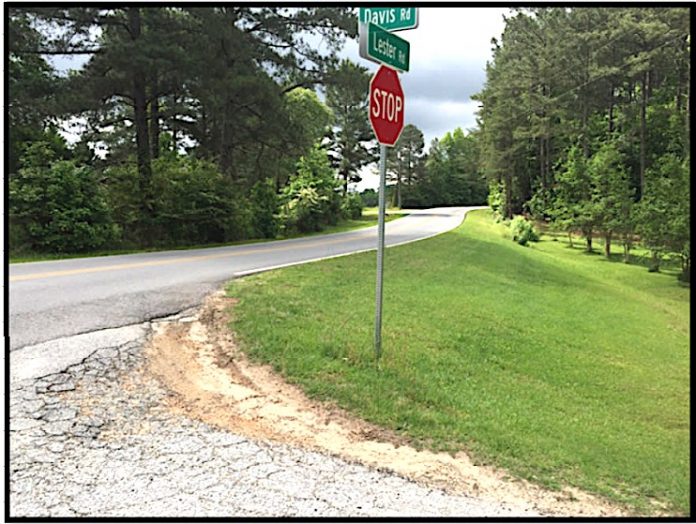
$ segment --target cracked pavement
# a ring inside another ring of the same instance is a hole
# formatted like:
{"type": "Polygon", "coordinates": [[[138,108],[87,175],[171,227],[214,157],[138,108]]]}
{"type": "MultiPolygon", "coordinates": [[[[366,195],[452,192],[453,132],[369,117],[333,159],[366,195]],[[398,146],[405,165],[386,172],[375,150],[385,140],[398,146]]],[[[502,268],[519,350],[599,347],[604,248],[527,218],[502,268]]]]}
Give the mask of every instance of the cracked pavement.
{"type": "Polygon", "coordinates": [[[535,514],[465,496],[456,496],[412,482],[396,474],[288,445],[250,439],[171,412],[164,406],[168,392],[154,379],[143,373],[143,345],[151,331],[152,322],[111,330],[106,330],[27,347],[11,352],[9,512],[12,517],[212,517],[340,516],[363,517],[389,516],[404,517],[431,516],[530,516],[535,514]]]}

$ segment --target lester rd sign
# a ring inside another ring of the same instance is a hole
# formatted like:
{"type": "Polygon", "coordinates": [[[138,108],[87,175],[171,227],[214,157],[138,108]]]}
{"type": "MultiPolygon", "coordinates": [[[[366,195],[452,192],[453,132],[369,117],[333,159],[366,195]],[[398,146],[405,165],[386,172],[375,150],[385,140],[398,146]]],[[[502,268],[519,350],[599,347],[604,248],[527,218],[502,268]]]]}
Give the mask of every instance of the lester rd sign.
{"type": "Polygon", "coordinates": [[[388,67],[381,66],[370,82],[369,115],[370,121],[379,143],[384,145],[393,146],[398,139],[404,125],[404,94],[396,71],[388,67]]]}
{"type": "Polygon", "coordinates": [[[359,33],[359,56],[378,63],[385,64],[395,69],[402,71],[409,71],[410,50],[410,46],[409,42],[372,23],[360,24],[359,33]]]}

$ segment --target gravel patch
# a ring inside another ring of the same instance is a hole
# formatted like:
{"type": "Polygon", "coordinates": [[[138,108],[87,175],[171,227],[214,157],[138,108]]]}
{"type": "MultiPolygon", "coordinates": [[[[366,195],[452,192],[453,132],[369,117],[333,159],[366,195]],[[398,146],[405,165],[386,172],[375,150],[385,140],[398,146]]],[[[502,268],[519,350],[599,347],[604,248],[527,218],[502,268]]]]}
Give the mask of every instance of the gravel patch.
{"type": "Polygon", "coordinates": [[[290,445],[251,439],[172,412],[165,407],[169,392],[143,371],[143,347],[152,326],[148,323],[133,331],[137,336],[122,343],[91,351],[80,363],[40,377],[17,368],[12,375],[10,401],[10,457],[9,512],[12,517],[333,517],[435,517],[536,516],[535,512],[482,501],[473,497],[449,494],[390,473],[290,445]]]}

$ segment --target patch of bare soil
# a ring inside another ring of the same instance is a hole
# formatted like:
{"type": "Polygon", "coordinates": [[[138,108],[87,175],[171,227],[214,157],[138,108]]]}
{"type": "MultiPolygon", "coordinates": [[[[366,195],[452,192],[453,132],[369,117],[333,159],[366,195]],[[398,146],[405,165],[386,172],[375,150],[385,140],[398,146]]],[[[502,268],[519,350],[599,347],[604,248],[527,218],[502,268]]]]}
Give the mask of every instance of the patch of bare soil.
{"type": "Polygon", "coordinates": [[[150,372],[161,381],[171,393],[168,402],[172,409],[215,426],[254,438],[280,442],[329,453],[354,462],[392,471],[412,480],[458,494],[462,494],[555,516],[620,516],[628,514],[626,510],[570,486],[560,491],[546,490],[521,479],[515,479],[502,470],[474,464],[464,451],[453,455],[416,450],[395,434],[359,419],[338,408],[308,399],[300,389],[286,382],[268,366],[251,363],[237,348],[232,334],[227,325],[234,302],[219,291],[207,299],[197,316],[175,322],[155,324],[153,336],[147,350],[147,365],[150,372]]]}

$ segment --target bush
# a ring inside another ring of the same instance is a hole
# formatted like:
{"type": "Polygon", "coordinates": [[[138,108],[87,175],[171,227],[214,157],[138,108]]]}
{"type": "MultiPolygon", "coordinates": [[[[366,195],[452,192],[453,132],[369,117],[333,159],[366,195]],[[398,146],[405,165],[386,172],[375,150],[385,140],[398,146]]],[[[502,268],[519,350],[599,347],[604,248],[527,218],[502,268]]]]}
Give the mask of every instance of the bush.
{"type": "Polygon", "coordinates": [[[540,221],[544,221],[551,218],[550,212],[553,208],[553,196],[550,190],[546,189],[538,189],[531,198],[525,205],[525,206],[533,218],[540,221]]]}
{"type": "Polygon", "coordinates": [[[538,234],[535,231],[531,222],[521,216],[515,216],[510,223],[510,227],[512,234],[512,240],[523,246],[530,242],[535,242],[539,240],[538,234]]]}
{"type": "Polygon", "coordinates": [[[376,191],[371,188],[367,188],[360,194],[364,207],[378,207],[378,195],[376,191]]]}
{"type": "Polygon", "coordinates": [[[10,238],[16,242],[21,239],[22,245],[10,246],[14,252],[23,249],[39,252],[64,253],[83,252],[105,247],[119,238],[120,229],[113,222],[103,189],[93,169],[87,166],[78,166],[72,161],[62,160],[54,161],[55,155],[46,144],[39,142],[30,146],[22,159],[23,168],[9,180],[9,203],[10,223],[13,229],[10,238]]]}
{"type": "Polygon", "coordinates": [[[142,206],[140,194],[136,189],[139,185],[138,175],[136,165],[134,161],[125,164],[107,167],[102,173],[105,180],[105,193],[109,208],[114,221],[122,231],[120,247],[129,248],[137,248],[142,244],[139,226],[141,221],[142,213],[142,206]]]}
{"type": "Polygon", "coordinates": [[[348,193],[344,198],[341,206],[343,218],[355,219],[359,219],[362,215],[363,205],[363,201],[360,195],[355,193],[348,193]]]}
{"type": "Polygon", "coordinates": [[[278,233],[278,214],[279,200],[273,180],[267,179],[256,183],[251,190],[252,224],[254,231],[254,237],[269,238],[275,238],[278,233]]]}
{"type": "Polygon", "coordinates": [[[250,238],[253,232],[251,206],[249,202],[230,180],[222,174],[214,163],[193,157],[167,155],[153,161],[153,184],[155,199],[152,235],[156,243],[168,246],[226,242],[250,238]]]}
{"type": "Polygon", "coordinates": [[[500,222],[502,215],[502,210],[504,194],[504,187],[502,183],[491,183],[489,187],[489,191],[487,199],[488,203],[492,210],[494,218],[496,222],[500,222]]]}
{"type": "Polygon", "coordinates": [[[297,166],[297,171],[291,178],[289,183],[283,190],[282,198],[281,219],[285,231],[309,232],[322,230],[326,224],[335,224],[341,212],[341,196],[338,191],[339,186],[325,150],[317,145],[305,156],[300,159],[297,166]]]}

